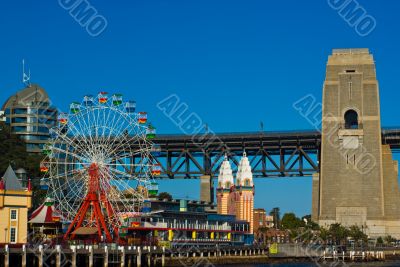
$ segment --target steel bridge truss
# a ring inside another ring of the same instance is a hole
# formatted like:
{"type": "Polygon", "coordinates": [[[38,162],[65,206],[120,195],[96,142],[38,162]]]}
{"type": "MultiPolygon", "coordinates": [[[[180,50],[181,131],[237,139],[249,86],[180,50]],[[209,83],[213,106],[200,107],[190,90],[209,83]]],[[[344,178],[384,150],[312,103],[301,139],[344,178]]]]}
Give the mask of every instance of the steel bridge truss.
{"type": "Polygon", "coordinates": [[[160,146],[160,150],[159,154],[155,159],[157,163],[161,165],[162,171],[160,178],[183,178],[190,179],[205,175],[209,175],[213,177],[218,176],[219,168],[225,156],[229,157],[233,171],[236,172],[240,159],[245,151],[250,162],[255,177],[279,177],[308,176],[318,171],[319,145],[319,141],[318,134],[313,133],[308,135],[300,135],[280,136],[260,134],[206,136],[195,138],[188,136],[181,136],[177,138],[165,136],[156,139],[154,142],[160,146]]]}

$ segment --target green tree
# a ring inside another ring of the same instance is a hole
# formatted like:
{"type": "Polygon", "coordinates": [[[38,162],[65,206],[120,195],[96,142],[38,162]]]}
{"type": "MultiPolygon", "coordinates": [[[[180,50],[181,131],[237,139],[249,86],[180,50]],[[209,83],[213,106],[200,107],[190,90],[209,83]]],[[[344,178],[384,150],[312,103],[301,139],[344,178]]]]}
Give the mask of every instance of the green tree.
{"type": "Polygon", "coordinates": [[[358,226],[354,225],[355,226],[351,226],[349,229],[348,235],[353,238],[356,243],[357,243],[362,240],[362,241],[366,241],[368,240],[368,236],[364,233],[363,232],[358,226]]]}
{"type": "Polygon", "coordinates": [[[304,226],[304,223],[300,218],[296,217],[294,213],[285,213],[282,218],[281,223],[282,228],[285,229],[294,230],[304,226]]]}
{"type": "Polygon", "coordinates": [[[384,240],[386,244],[390,245],[391,243],[396,241],[396,239],[389,235],[388,235],[386,236],[385,236],[384,240]]]}
{"type": "Polygon", "coordinates": [[[323,241],[324,244],[327,244],[327,242],[330,236],[330,233],[328,229],[321,227],[320,230],[319,234],[319,238],[323,241]]]}
{"type": "Polygon", "coordinates": [[[2,176],[9,165],[15,170],[19,168],[23,168],[27,171],[28,179],[30,177],[33,188],[33,197],[32,202],[34,208],[41,204],[43,202],[46,192],[40,189],[40,180],[41,176],[39,168],[42,155],[30,153],[27,152],[25,143],[16,135],[11,133],[11,130],[9,126],[3,122],[0,122],[0,176],[2,176]]]}
{"type": "Polygon", "coordinates": [[[377,240],[377,244],[383,244],[384,242],[383,238],[382,237],[378,237],[377,240]]]}
{"type": "Polygon", "coordinates": [[[162,200],[167,199],[169,201],[173,200],[172,199],[172,195],[167,192],[160,192],[158,196],[158,199],[162,200]]]}
{"type": "Polygon", "coordinates": [[[289,232],[289,236],[292,241],[298,240],[296,241],[301,241],[302,237],[301,235],[301,231],[298,229],[291,229],[289,232]]]}
{"type": "Polygon", "coordinates": [[[344,244],[348,236],[349,231],[343,226],[339,223],[335,223],[330,226],[329,231],[335,244],[344,244]]]}

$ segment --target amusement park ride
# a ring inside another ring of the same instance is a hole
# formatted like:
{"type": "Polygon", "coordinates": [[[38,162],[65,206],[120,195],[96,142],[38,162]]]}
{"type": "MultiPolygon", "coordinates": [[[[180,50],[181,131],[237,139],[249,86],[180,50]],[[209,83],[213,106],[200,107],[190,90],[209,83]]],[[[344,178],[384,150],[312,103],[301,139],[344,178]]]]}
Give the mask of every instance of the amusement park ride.
{"type": "Polygon", "coordinates": [[[56,207],[60,212],[62,221],[69,225],[64,235],[64,240],[73,240],[80,229],[96,229],[97,239],[105,242],[121,241],[124,221],[127,217],[139,217],[145,210],[143,206],[149,196],[157,193],[156,185],[151,178],[161,174],[160,166],[155,163],[151,152],[154,145],[150,142],[155,136],[156,130],[147,120],[147,112],[136,112],[136,103],[132,101],[124,102],[121,94],[114,94],[109,98],[107,92],[101,92],[96,96],[86,95],[82,102],[73,102],[70,106],[69,113],[61,113],[58,117],[58,125],[50,130],[51,140],[42,150],[46,157],[41,163],[40,170],[46,175],[42,180],[42,185],[48,189],[48,197],[54,199],[56,207]],[[136,144],[133,149],[131,142],[136,144]]]}

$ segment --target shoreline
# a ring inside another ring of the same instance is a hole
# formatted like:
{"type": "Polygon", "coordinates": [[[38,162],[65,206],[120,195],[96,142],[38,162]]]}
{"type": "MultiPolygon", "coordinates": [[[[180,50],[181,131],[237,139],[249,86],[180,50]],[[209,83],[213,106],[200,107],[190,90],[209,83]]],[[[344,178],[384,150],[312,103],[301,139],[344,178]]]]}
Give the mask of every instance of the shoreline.
{"type": "MultiPolygon", "coordinates": [[[[178,258],[177,257],[171,258],[167,258],[165,261],[165,265],[166,267],[182,265],[183,266],[206,266],[210,265],[221,266],[230,265],[230,266],[262,264],[284,264],[286,263],[291,264],[296,263],[313,264],[313,263],[317,266],[332,266],[332,260],[323,262],[322,260],[318,261],[312,259],[308,257],[291,257],[283,258],[273,257],[269,257],[266,255],[256,255],[254,256],[227,256],[215,257],[193,258],[188,258],[184,257],[178,258]]],[[[385,260],[357,261],[346,261],[346,263],[355,266],[400,266],[400,255],[387,255],[385,260]]]]}

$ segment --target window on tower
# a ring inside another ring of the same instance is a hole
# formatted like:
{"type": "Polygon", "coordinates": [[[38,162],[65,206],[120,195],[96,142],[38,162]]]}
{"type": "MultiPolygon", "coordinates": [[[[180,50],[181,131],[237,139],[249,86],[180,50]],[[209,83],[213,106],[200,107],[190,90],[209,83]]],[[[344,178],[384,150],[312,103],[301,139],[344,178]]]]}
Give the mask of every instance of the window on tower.
{"type": "Polygon", "coordinates": [[[348,110],[344,115],[345,125],[345,129],[358,129],[358,115],[356,111],[352,110],[348,110]]]}

